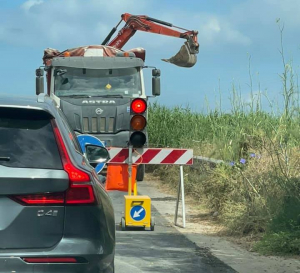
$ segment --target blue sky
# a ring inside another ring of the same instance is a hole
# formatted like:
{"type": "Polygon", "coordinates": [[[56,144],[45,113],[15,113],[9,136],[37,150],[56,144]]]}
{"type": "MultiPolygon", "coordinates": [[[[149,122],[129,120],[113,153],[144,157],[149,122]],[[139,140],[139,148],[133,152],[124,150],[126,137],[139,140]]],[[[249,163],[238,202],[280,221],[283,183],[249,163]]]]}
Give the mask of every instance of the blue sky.
{"type": "MultiPolygon", "coordinates": [[[[100,44],[110,30],[119,21],[121,13],[143,14],[172,23],[178,26],[199,31],[200,52],[198,56],[198,63],[191,69],[181,68],[162,62],[161,59],[173,56],[179,49],[184,40],[139,32],[138,31],[124,48],[144,47],[147,51],[146,65],[154,65],[161,69],[162,95],[157,99],[160,103],[169,106],[177,105],[188,106],[196,110],[206,109],[208,99],[210,108],[217,106],[220,92],[222,95],[222,108],[227,111],[231,110],[230,99],[233,83],[239,91],[245,103],[249,102],[251,90],[249,76],[249,56],[251,56],[251,73],[253,84],[252,90],[255,95],[259,90],[267,93],[270,99],[282,104],[282,86],[279,74],[284,71],[279,51],[280,45],[280,33],[276,21],[277,17],[285,26],[283,36],[286,61],[292,60],[295,73],[299,70],[300,30],[300,0],[204,0],[198,1],[166,0],[162,1],[136,0],[112,0],[108,1],[98,0],[0,0],[0,93],[23,95],[35,94],[35,69],[42,64],[43,50],[48,47],[63,50],[67,48],[90,44],[100,44]]],[[[151,93],[151,76],[150,71],[146,73],[147,94],[151,93]]],[[[268,102],[263,97],[263,105],[268,111],[268,102]]]]}

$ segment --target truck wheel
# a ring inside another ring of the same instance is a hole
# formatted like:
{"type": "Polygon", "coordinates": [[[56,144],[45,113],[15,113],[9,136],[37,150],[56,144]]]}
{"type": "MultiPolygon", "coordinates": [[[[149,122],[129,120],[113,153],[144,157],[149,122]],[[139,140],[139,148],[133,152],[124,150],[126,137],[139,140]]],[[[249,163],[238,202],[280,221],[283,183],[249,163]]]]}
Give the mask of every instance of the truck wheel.
{"type": "Polygon", "coordinates": [[[155,227],[155,218],[153,217],[151,217],[150,224],[150,230],[153,231],[154,231],[155,227]]]}
{"type": "Polygon", "coordinates": [[[145,165],[139,165],[137,169],[136,180],[138,181],[142,181],[144,180],[145,170],[145,165]]]}
{"type": "Polygon", "coordinates": [[[121,222],[121,227],[122,231],[125,231],[126,230],[125,219],[126,218],[122,217],[121,222]]]}

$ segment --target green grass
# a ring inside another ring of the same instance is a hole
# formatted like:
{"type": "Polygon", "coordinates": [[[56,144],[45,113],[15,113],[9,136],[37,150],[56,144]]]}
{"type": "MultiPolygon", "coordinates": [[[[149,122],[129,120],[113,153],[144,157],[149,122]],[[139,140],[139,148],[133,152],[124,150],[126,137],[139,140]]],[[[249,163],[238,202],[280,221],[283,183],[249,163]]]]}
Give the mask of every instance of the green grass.
{"type": "MultiPolygon", "coordinates": [[[[259,111],[225,114],[216,111],[208,114],[194,113],[190,110],[178,107],[170,108],[155,103],[149,106],[149,120],[148,127],[151,147],[166,147],[193,148],[195,154],[235,162],[234,167],[223,164],[213,168],[207,165],[200,165],[196,168],[185,167],[185,171],[188,175],[185,180],[186,193],[213,211],[219,211],[219,218],[232,234],[238,233],[239,235],[254,234],[264,234],[262,241],[258,243],[256,249],[262,253],[268,253],[299,254],[300,226],[300,184],[299,180],[300,164],[299,140],[300,136],[300,119],[296,115],[287,119],[283,115],[277,116],[259,111]],[[238,163],[241,158],[246,159],[246,164],[238,163]]],[[[175,186],[178,179],[178,168],[170,166],[164,166],[156,170],[164,182],[175,186]]]]}
{"type": "Polygon", "coordinates": [[[269,227],[261,242],[257,243],[255,247],[256,250],[264,254],[282,253],[287,254],[296,254],[300,255],[300,199],[290,196],[286,196],[283,203],[281,207],[275,216],[270,222],[269,227]]]}
{"type": "Polygon", "coordinates": [[[260,242],[255,245],[254,250],[266,255],[272,254],[295,255],[300,255],[300,232],[298,231],[296,232],[283,231],[279,232],[270,232],[266,233],[266,234],[260,242]]]}
{"type": "Polygon", "coordinates": [[[227,160],[236,160],[243,156],[245,156],[251,152],[262,148],[262,141],[267,140],[281,142],[287,138],[289,145],[296,146],[300,139],[299,131],[300,127],[299,118],[291,119],[288,123],[280,117],[259,111],[250,113],[234,113],[228,114],[215,111],[208,114],[196,113],[187,108],[178,107],[170,108],[154,103],[149,108],[149,121],[148,125],[150,140],[150,145],[157,147],[175,147],[194,148],[199,155],[217,158],[227,160]],[[212,144],[213,149],[210,148],[212,144]]]}

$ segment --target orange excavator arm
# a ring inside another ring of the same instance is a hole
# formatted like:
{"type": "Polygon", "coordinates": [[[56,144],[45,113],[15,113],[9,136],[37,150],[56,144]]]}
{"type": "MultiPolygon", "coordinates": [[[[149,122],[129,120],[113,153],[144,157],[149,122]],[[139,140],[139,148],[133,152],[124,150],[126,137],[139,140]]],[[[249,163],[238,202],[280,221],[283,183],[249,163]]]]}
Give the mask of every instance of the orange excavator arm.
{"type": "Polygon", "coordinates": [[[191,67],[195,64],[197,60],[196,55],[199,51],[199,46],[197,38],[198,31],[191,31],[178,27],[174,26],[173,24],[156,19],[143,15],[137,16],[126,13],[121,15],[121,19],[117,26],[113,28],[106,38],[101,44],[111,46],[118,49],[122,49],[122,48],[136,32],[137,30],[142,31],[163,35],[180,38],[186,39],[185,44],[181,48],[179,52],[173,57],[169,59],[163,59],[164,61],[169,62],[182,67],[191,67]],[[109,41],[115,32],[122,21],[126,22],[125,26],[119,31],[117,35],[113,40],[109,42],[109,41]]]}

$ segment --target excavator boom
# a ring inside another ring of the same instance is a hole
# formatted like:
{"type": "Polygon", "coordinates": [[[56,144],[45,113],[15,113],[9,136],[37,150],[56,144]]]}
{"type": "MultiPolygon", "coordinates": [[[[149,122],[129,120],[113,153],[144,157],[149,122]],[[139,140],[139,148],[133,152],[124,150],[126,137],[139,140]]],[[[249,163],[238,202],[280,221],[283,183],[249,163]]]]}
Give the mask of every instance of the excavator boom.
{"type": "Polygon", "coordinates": [[[113,28],[102,44],[114,47],[114,48],[121,49],[138,30],[163,35],[185,39],[187,40],[176,55],[168,59],[164,59],[162,60],[176,65],[182,67],[191,67],[195,65],[197,61],[196,55],[199,51],[199,46],[197,38],[198,31],[191,31],[178,27],[174,26],[173,24],[156,19],[143,15],[137,16],[126,13],[121,15],[121,19],[117,26],[113,28]],[[113,40],[109,42],[109,41],[115,32],[122,21],[125,21],[125,26],[119,31],[117,35],[113,40]]]}

